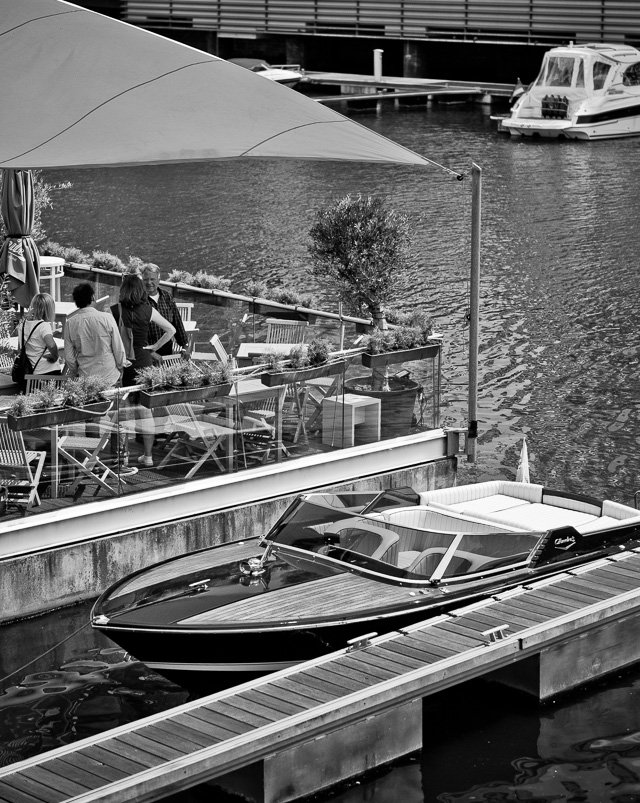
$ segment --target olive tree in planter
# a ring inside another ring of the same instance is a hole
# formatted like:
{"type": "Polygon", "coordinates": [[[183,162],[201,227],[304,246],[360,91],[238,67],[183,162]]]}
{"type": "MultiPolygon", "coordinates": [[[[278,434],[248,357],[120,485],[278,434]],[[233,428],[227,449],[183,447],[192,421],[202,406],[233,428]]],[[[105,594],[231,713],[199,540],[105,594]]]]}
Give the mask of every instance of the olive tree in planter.
{"type": "MultiPolygon", "coordinates": [[[[407,274],[411,239],[407,217],[388,208],[382,199],[359,195],[355,197],[347,195],[329,207],[319,211],[310,232],[311,242],[309,249],[312,260],[311,272],[315,277],[333,284],[343,301],[354,314],[370,314],[374,328],[373,341],[383,343],[385,331],[389,329],[384,309],[396,299],[403,279],[407,274]]],[[[372,376],[346,381],[345,386],[348,391],[381,398],[383,435],[394,436],[409,432],[419,385],[411,380],[390,377],[388,367],[393,360],[389,358],[377,367],[372,362],[372,376]]]]}

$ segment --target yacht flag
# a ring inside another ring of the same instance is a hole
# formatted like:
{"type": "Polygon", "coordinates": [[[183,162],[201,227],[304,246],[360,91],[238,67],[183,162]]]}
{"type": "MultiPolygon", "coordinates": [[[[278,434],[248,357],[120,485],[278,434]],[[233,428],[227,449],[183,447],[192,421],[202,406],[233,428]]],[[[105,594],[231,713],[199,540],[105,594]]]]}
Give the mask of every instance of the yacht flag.
{"type": "Polygon", "coordinates": [[[530,481],[528,458],[528,454],[526,442],[526,437],[523,437],[521,451],[516,474],[516,481],[519,482],[529,483],[530,481]]]}

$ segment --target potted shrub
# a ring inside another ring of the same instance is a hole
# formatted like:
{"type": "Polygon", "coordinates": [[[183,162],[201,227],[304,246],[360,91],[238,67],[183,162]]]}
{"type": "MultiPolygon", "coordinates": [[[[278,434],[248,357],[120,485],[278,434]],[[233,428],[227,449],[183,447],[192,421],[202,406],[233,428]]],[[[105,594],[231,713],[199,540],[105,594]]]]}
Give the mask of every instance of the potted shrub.
{"type": "Polygon", "coordinates": [[[339,359],[331,360],[331,344],[325,339],[320,338],[312,340],[307,346],[300,345],[293,347],[287,356],[274,351],[265,353],[265,361],[269,369],[261,375],[261,382],[270,387],[274,385],[299,383],[325,376],[329,376],[345,372],[346,359],[339,359]]]}
{"type": "MultiPolygon", "coordinates": [[[[408,218],[390,210],[380,198],[347,195],[328,208],[319,211],[310,232],[311,242],[309,250],[312,260],[311,272],[315,277],[332,283],[349,309],[356,314],[370,314],[373,330],[366,349],[373,357],[373,352],[391,354],[392,336],[385,334],[390,329],[384,308],[395,300],[407,271],[410,248],[410,238],[408,218]]],[[[345,388],[348,392],[381,398],[382,435],[388,438],[409,433],[419,384],[409,379],[390,376],[388,366],[394,362],[407,361],[407,355],[370,361],[373,375],[345,381],[345,388]]],[[[419,358],[417,352],[409,358],[419,358]]],[[[409,351],[403,346],[400,351],[409,351]]],[[[398,351],[394,343],[392,350],[398,351]]]]}
{"type": "Polygon", "coordinates": [[[21,431],[88,420],[95,416],[103,415],[111,407],[111,401],[104,399],[103,394],[111,386],[100,376],[91,376],[84,378],[71,379],[62,384],[51,382],[28,394],[19,394],[14,400],[7,413],[7,420],[10,427],[17,431],[21,431]]]}
{"type": "Polygon", "coordinates": [[[136,383],[141,386],[140,397],[140,405],[151,408],[215,397],[228,395],[232,386],[232,370],[227,363],[211,363],[205,362],[198,364],[185,360],[169,365],[155,365],[137,371],[136,383]]]}

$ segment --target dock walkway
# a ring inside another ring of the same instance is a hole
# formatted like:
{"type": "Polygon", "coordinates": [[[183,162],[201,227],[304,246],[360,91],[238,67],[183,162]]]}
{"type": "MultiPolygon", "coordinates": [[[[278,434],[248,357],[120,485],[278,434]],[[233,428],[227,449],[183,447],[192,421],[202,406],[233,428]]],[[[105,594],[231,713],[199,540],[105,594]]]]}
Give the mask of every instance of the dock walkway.
{"type": "Polygon", "coordinates": [[[378,78],[369,75],[347,74],[331,72],[306,72],[303,84],[316,87],[329,86],[341,86],[343,94],[314,98],[323,103],[360,100],[418,98],[476,97],[485,98],[510,98],[515,88],[515,84],[461,81],[437,79],[393,77],[382,76],[378,78]]]}
{"type": "Polygon", "coordinates": [[[534,582],[390,634],[366,640],[357,650],[345,650],[201,699],[7,767],[0,769],[0,800],[4,803],[76,803],[156,800],[299,746],[333,734],[348,734],[350,726],[390,712],[450,686],[509,666],[512,670],[523,659],[559,648],[562,659],[555,675],[581,682],[639,659],[635,639],[640,610],[640,549],[607,558],[545,580],[534,582]],[[565,649],[568,643],[579,645],[570,657],[565,649]]]}

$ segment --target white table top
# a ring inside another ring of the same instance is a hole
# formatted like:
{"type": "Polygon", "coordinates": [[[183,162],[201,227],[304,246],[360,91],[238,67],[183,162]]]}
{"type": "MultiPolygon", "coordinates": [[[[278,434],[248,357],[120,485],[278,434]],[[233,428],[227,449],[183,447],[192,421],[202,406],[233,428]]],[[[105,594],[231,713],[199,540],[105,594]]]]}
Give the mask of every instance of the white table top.
{"type": "Polygon", "coordinates": [[[49,256],[40,256],[39,261],[41,267],[53,267],[62,266],[65,264],[65,260],[61,257],[49,256]]]}
{"type": "Polygon", "coordinates": [[[302,346],[306,348],[306,344],[294,343],[276,343],[254,342],[243,342],[239,344],[236,356],[239,359],[246,359],[255,356],[259,356],[269,352],[275,352],[284,354],[288,354],[294,347],[302,346]]]}

